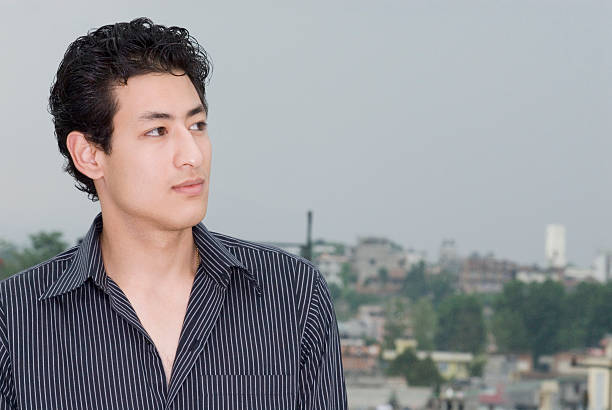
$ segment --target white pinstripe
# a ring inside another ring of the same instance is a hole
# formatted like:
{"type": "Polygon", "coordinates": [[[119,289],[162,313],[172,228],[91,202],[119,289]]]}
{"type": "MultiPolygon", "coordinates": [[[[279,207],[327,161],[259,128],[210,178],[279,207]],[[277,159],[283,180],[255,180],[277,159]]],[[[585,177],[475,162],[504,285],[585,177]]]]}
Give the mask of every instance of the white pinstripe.
{"type": "Polygon", "coordinates": [[[327,284],[318,270],[307,260],[274,247],[255,243],[208,231],[201,222],[192,229],[201,260],[194,282],[182,328],[169,387],[166,382],[161,359],[125,294],[105,273],[98,242],[103,219],[99,213],[82,243],[42,263],[0,282],[0,409],[313,409],[347,409],[347,402],[336,319],[327,284]]]}

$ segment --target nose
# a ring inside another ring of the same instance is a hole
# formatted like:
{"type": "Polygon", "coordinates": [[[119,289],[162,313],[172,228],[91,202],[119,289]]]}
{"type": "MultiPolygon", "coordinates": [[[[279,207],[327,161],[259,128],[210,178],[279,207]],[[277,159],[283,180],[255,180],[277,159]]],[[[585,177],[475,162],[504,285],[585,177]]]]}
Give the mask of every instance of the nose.
{"type": "Polygon", "coordinates": [[[200,167],[203,162],[203,154],[200,147],[196,142],[195,138],[189,130],[183,126],[180,126],[175,139],[176,143],[174,162],[176,167],[180,168],[187,164],[194,168],[200,167]]]}

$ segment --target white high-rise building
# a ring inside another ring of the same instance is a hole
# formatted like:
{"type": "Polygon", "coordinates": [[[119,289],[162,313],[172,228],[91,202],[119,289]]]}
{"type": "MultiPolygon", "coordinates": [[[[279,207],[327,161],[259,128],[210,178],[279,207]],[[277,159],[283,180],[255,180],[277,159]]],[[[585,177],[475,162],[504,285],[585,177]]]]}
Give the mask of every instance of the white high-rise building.
{"type": "Polygon", "coordinates": [[[612,279],[612,251],[609,250],[605,251],[600,251],[595,259],[593,263],[593,268],[595,279],[601,282],[606,282],[612,279]]]}
{"type": "Polygon", "coordinates": [[[564,225],[556,224],[549,224],[546,228],[546,233],[545,254],[548,265],[554,268],[561,268],[565,267],[567,263],[566,258],[566,231],[564,225]]]}

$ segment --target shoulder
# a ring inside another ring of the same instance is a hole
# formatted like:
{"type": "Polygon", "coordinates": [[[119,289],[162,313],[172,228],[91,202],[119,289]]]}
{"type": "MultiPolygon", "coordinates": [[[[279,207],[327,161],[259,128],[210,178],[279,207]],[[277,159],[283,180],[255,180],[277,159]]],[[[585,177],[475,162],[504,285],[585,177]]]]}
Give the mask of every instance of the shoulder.
{"type": "Polygon", "coordinates": [[[318,268],[314,263],[303,257],[276,246],[247,240],[238,238],[217,232],[211,232],[221,243],[249,269],[251,269],[258,273],[266,275],[278,273],[291,276],[298,282],[312,282],[311,286],[323,278],[318,268]]]}
{"type": "Polygon", "coordinates": [[[79,246],[74,246],[46,260],[12,275],[0,281],[0,297],[5,305],[14,301],[25,302],[31,299],[36,300],[44,291],[66,268],[69,264],[77,250],[79,246]]]}

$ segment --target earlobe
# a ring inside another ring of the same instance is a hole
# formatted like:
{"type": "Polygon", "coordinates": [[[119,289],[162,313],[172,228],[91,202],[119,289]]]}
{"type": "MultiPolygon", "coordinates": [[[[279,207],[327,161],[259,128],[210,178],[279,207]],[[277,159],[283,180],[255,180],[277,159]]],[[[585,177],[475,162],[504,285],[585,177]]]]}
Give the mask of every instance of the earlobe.
{"type": "Polygon", "coordinates": [[[87,140],[84,134],[78,131],[73,131],[68,134],[66,142],[67,147],[71,155],[75,167],[83,174],[94,180],[103,176],[103,171],[101,165],[97,160],[96,154],[100,151],[94,144],[87,140]]]}

